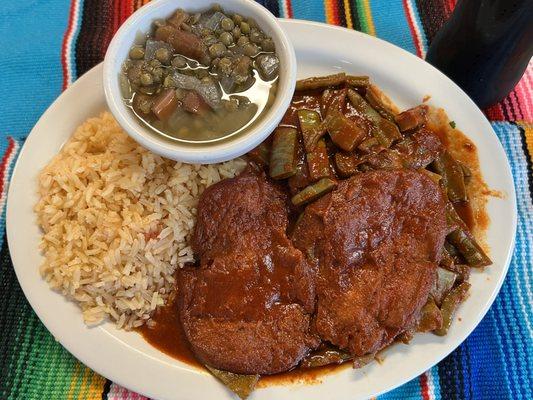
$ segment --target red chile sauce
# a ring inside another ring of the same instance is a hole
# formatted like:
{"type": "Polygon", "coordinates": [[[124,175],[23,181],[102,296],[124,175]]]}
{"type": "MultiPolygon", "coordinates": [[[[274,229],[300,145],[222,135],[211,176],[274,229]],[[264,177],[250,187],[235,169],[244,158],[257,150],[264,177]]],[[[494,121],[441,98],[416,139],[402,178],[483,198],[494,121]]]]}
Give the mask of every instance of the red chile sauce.
{"type": "Polygon", "coordinates": [[[163,307],[158,308],[152,320],[155,324],[155,327],[142,326],[137,331],[142,334],[143,338],[159,350],[172,357],[192,366],[202,369],[204,368],[196,359],[190,348],[179,320],[178,309],[174,301],[171,301],[163,307]]]}
{"type": "MultiPolygon", "coordinates": [[[[146,341],[162,352],[176,359],[201,370],[206,370],[196,359],[190,348],[179,320],[179,315],[178,308],[173,300],[166,305],[159,308],[152,319],[155,324],[152,328],[145,325],[137,329],[146,341]]],[[[320,377],[325,375],[350,366],[350,362],[340,365],[333,365],[309,369],[295,369],[291,371],[273,375],[261,377],[259,387],[277,384],[291,384],[301,382],[311,384],[320,382],[320,377]]]]}

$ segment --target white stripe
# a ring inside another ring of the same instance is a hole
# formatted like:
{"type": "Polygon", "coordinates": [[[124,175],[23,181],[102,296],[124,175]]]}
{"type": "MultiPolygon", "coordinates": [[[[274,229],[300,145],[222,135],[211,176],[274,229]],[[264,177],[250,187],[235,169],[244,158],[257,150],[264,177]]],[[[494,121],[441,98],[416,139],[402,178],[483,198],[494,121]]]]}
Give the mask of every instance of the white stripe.
{"type": "Polygon", "coordinates": [[[289,14],[287,2],[289,0],[281,0],[283,9],[283,16],[286,18],[290,17],[289,16],[289,14]]]}
{"type": "Polygon", "coordinates": [[[6,164],[4,172],[3,183],[3,190],[0,196],[0,215],[1,215],[0,219],[4,219],[4,210],[7,198],[8,186],[9,184],[10,172],[12,164],[17,155],[20,146],[18,142],[14,139],[14,145],[11,153],[6,161],[6,164]]]}
{"type": "Polygon", "coordinates": [[[435,400],[435,391],[434,378],[433,374],[432,369],[429,369],[426,373],[427,378],[428,390],[429,399],[431,400],[435,400]]]}
{"type": "Polygon", "coordinates": [[[413,28],[416,36],[420,45],[421,57],[425,59],[426,51],[423,37],[421,33],[421,29],[419,25],[418,19],[414,10],[413,7],[411,0],[407,0],[407,6],[410,18],[413,24],[413,28]]]}
{"type": "Polygon", "coordinates": [[[79,10],[79,0],[72,0],[74,3],[74,9],[71,24],[72,28],[70,34],[67,35],[66,50],[65,59],[66,57],[67,82],[68,87],[73,82],[73,78],[72,61],[71,63],[72,57],[72,52],[73,40],[77,33],[80,13],[79,10]]]}

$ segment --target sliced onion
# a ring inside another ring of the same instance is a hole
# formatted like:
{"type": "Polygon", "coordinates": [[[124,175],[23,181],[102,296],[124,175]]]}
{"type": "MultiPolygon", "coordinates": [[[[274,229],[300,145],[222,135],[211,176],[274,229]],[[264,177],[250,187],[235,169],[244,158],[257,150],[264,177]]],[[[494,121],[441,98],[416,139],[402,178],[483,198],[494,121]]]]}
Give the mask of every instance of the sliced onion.
{"type": "Polygon", "coordinates": [[[218,11],[211,14],[207,13],[203,14],[201,18],[200,17],[199,25],[214,31],[218,28],[221,22],[227,16],[222,13],[218,11]]]}
{"type": "Polygon", "coordinates": [[[211,108],[216,109],[221,106],[221,92],[219,86],[213,82],[205,83],[201,81],[196,77],[187,75],[174,71],[172,77],[177,88],[196,91],[211,108]]]}
{"type": "Polygon", "coordinates": [[[277,56],[273,54],[263,54],[256,58],[256,66],[259,71],[261,76],[264,80],[268,81],[272,80],[278,76],[279,72],[279,60],[277,56]]]}

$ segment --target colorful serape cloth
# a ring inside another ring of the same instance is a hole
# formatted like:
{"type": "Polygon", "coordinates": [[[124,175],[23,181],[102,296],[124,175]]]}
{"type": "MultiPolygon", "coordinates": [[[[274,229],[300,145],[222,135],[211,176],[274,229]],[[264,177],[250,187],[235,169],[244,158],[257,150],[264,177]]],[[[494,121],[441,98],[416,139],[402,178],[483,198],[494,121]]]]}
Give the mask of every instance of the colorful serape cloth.
{"type": "MultiPolygon", "coordinates": [[[[27,302],[17,282],[4,236],[4,217],[7,188],[12,167],[26,136],[44,111],[74,80],[103,59],[108,44],[116,30],[127,17],[145,2],[140,0],[1,0],[0,5],[0,193],[0,240],[2,244],[0,259],[0,399],[145,399],[98,375],[72,357],[52,336],[38,319],[27,302]]],[[[533,376],[532,291],[533,261],[533,181],[531,156],[533,152],[533,63],[514,90],[499,104],[485,111],[502,143],[510,161],[516,186],[519,217],[515,251],[507,278],[492,308],[471,336],[455,351],[439,364],[400,388],[379,397],[383,399],[532,399],[533,376]]],[[[423,58],[435,34],[453,11],[455,0],[263,0],[262,4],[279,17],[305,19],[340,25],[380,37],[423,58]]]]}

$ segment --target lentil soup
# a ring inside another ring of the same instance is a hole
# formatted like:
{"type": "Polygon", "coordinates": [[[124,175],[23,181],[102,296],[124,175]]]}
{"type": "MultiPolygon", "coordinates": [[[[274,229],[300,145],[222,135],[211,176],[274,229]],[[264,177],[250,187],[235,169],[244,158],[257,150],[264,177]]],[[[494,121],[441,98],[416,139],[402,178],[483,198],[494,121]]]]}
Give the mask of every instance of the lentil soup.
{"type": "Polygon", "coordinates": [[[216,5],[209,10],[192,14],[179,9],[167,19],[154,21],[151,31],[138,43],[132,46],[119,78],[124,101],[136,116],[156,134],[175,140],[196,143],[218,141],[242,132],[253,125],[269,107],[275,96],[279,71],[279,60],[276,54],[273,40],[264,33],[253,19],[225,12],[220,6],[216,5]]]}

